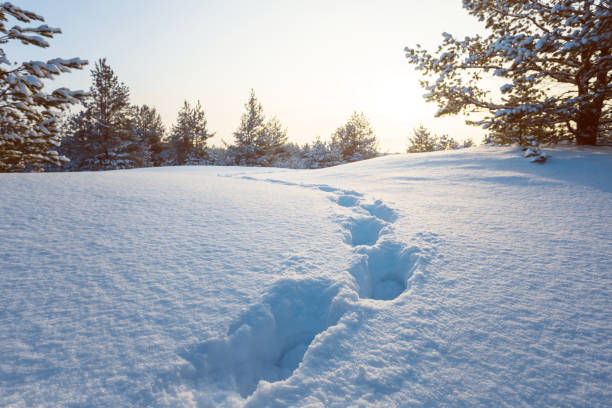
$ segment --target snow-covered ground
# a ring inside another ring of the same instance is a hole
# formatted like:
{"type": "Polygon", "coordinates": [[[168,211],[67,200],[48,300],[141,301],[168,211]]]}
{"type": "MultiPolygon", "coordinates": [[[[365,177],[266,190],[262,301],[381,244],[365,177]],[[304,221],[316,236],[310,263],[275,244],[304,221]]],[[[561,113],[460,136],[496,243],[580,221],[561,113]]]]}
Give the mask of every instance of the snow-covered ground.
{"type": "Polygon", "coordinates": [[[611,150],[547,149],[552,158],[544,165],[532,164],[513,149],[486,147],[449,152],[392,156],[320,170],[294,170],[224,167],[179,167],[91,173],[31,174],[0,174],[0,406],[205,406],[429,406],[433,407],[550,406],[609,406],[612,396],[612,156],[611,150]]]}

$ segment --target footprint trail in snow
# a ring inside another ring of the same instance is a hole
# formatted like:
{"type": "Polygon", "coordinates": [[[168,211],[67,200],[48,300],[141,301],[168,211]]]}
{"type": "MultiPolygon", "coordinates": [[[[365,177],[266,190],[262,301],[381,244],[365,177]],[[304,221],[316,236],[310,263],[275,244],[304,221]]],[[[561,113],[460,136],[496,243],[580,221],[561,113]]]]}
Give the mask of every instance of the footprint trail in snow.
{"type": "Polygon", "coordinates": [[[382,301],[392,301],[407,291],[410,281],[421,260],[419,249],[394,240],[392,224],[398,219],[396,212],[381,201],[369,201],[359,192],[339,189],[325,185],[300,184],[270,179],[258,179],[243,175],[243,179],[254,180],[320,190],[330,194],[329,199],[345,210],[338,220],[345,233],[345,242],[353,248],[354,258],[346,271],[351,276],[340,277],[336,280],[321,278],[284,278],[274,283],[260,301],[252,306],[233,323],[224,337],[193,345],[179,353],[189,364],[183,373],[183,378],[196,382],[205,378],[221,388],[237,392],[245,399],[255,391],[260,380],[271,382],[281,381],[290,377],[300,364],[312,343],[317,341],[317,335],[332,329],[347,312],[358,309],[361,302],[382,301]]]}

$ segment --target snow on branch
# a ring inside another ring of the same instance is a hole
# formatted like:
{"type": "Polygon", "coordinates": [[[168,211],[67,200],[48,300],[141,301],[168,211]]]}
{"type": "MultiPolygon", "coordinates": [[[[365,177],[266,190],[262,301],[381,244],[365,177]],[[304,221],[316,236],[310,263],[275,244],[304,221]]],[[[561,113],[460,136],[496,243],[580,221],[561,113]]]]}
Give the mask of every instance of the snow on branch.
{"type": "Polygon", "coordinates": [[[435,54],[419,47],[405,47],[406,57],[424,76],[421,85],[428,91],[424,98],[439,105],[438,115],[465,113],[475,108],[492,113],[487,120],[470,123],[501,132],[510,125],[505,121],[501,121],[500,116],[522,121],[522,127],[557,137],[575,137],[579,143],[592,144],[596,142],[599,120],[609,114],[606,102],[612,93],[612,11],[607,2],[599,0],[533,1],[519,2],[507,0],[464,0],[463,4],[468,13],[484,22],[489,32],[485,37],[479,35],[458,39],[447,33],[442,34],[443,39],[435,54]],[[502,78],[508,81],[495,94],[483,87],[483,78],[502,78]],[[569,121],[577,123],[576,135],[568,128],[563,130],[559,127],[569,121]],[[548,122],[540,121],[539,115],[547,115],[548,122]]]}
{"type": "MultiPolygon", "coordinates": [[[[29,61],[13,66],[4,51],[0,49],[0,129],[0,171],[8,171],[25,168],[40,169],[46,164],[60,165],[67,160],[51,148],[58,146],[60,141],[60,132],[61,112],[69,106],[84,101],[89,95],[85,92],[61,88],[49,93],[44,92],[44,80],[53,78],[62,73],[69,72],[73,69],[82,69],[88,62],[79,58],[64,59],[56,58],[46,62],[38,61],[29,61]]],[[[38,21],[44,22],[44,18],[36,13],[25,10],[6,2],[0,5],[0,45],[14,40],[26,45],[32,45],[43,48],[50,47],[48,39],[62,32],[59,28],[51,27],[45,24],[31,27],[23,27],[17,24],[8,29],[5,24],[11,18],[23,23],[38,21]]]]}

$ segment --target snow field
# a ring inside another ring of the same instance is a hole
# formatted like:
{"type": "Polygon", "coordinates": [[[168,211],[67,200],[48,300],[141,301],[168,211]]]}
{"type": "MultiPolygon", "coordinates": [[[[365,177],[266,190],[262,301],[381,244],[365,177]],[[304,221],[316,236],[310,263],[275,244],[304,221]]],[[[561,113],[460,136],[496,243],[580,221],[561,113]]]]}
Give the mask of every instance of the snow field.
{"type": "Polygon", "coordinates": [[[216,177],[217,169],[172,169],[168,172],[128,171],[102,173],[2,175],[0,208],[0,266],[3,276],[0,286],[3,302],[0,314],[0,405],[28,406],[39,405],[164,405],[159,394],[172,387],[183,364],[179,351],[226,328],[230,319],[265,294],[267,288],[284,275],[323,276],[336,273],[347,257],[343,248],[334,248],[339,236],[336,226],[317,221],[330,211],[328,202],[306,191],[290,188],[287,196],[271,185],[216,177]],[[325,255],[325,269],[316,266],[325,255]]]}
{"type": "MultiPolygon", "coordinates": [[[[350,209],[349,214],[338,217],[339,224],[344,228],[346,243],[354,248],[355,262],[348,269],[353,279],[292,279],[280,279],[271,286],[261,301],[252,306],[238,319],[231,324],[226,336],[189,347],[180,355],[190,364],[182,374],[185,379],[195,382],[202,379],[212,380],[219,388],[237,392],[244,398],[248,398],[257,388],[261,380],[264,387],[272,383],[289,378],[298,367],[317,337],[319,345],[325,342],[323,334],[338,323],[347,312],[357,309],[360,299],[371,299],[383,301],[393,300],[404,292],[417,265],[418,251],[386,237],[392,234],[391,224],[397,219],[396,212],[379,200],[368,203],[360,193],[353,191],[345,191],[326,185],[301,185],[267,178],[263,182],[323,191],[330,194],[329,199],[343,208],[350,209]]],[[[248,176],[241,177],[247,180],[258,180],[248,176]]]]}
{"type": "MultiPolygon", "coordinates": [[[[358,191],[369,197],[377,197],[401,211],[393,225],[392,239],[409,248],[418,248],[418,265],[407,285],[408,296],[370,303],[364,298],[328,332],[343,332],[351,344],[325,337],[334,348],[318,345],[310,350],[299,369],[289,378],[265,388],[262,384],[247,402],[248,406],[289,406],[298,404],[318,406],[345,406],[347,402],[365,406],[606,406],[611,397],[612,323],[606,312],[612,305],[612,211],[612,190],[608,174],[612,174],[612,153],[603,149],[546,149],[552,157],[545,166],[537,166],[520,157],[519,149],[486,147],[453,152],[388,157],[312,172],[281,172],[274,176],[285,183],[305,185],[333,185],[345,191],[358,191]],[[309,369],[316,355],[319,359],[316,373],[309,369]]],[[[270,175],[251,172],[249,178],[267,179],[270,175]]]]}
{"type": "Polygon", "coordinates": [[[0,174],[0,401],[1,407],[53,406],[260,407],[425,406],[482,407],[494,406],[605,407],[611,399],[612,310],[612,153],[601,150],[549,148],[550,161],[538,166],[520,157],[518,149],[489,147],[449,152],[392,156],[315,171],[250,168],[189,167],[72,174],[0,174]]]}

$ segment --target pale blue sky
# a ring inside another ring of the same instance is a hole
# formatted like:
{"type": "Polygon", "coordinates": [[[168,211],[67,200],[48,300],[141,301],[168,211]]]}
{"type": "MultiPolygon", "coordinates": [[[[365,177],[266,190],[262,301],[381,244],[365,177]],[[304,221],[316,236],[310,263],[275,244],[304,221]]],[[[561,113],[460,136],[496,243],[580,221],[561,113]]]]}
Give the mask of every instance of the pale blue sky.
{"type": "MultiPolygon", "coordinates": [[[[419,76],[405,58],[402,47],[419,43],[432,49],[441,42],[443,30],[463,36],[482,30],[482,26],[461,9],[461,0],[415,1],[223,1],[65,0],[29,1],[13,1],[17,6],[43,14],[48,25],[60,27],[63,31],[46,50],[20,46],[6,48],[12,60],[81,57],[92,62],[104,56],[122,81],[130,87],[132,103],[156,106],[167,126],[172,124],[183,101],[201,100],[206,112],[210,130],[217,133],[214,142],[232,141],[232,133],[238,126],[250,88],[254,88],[267,116],[276,115],[287,128],[290,140],[301,144],[313,140],[317,134],[325,139],[355,111],[363,111],[370,120],[385,151],[404,151],[412,129],[422,123],[437,133],[446,133],[459,139],[469,136],[479,139],[481,133],[478,128],[464,126],[462,118],[434,119],[435,105],[424,103],[418,81],[419,76]]],[[[90,82],[89,70],[64,75],[53,86],[67,86],[74,89],[88,89],[90,82]]]]}

